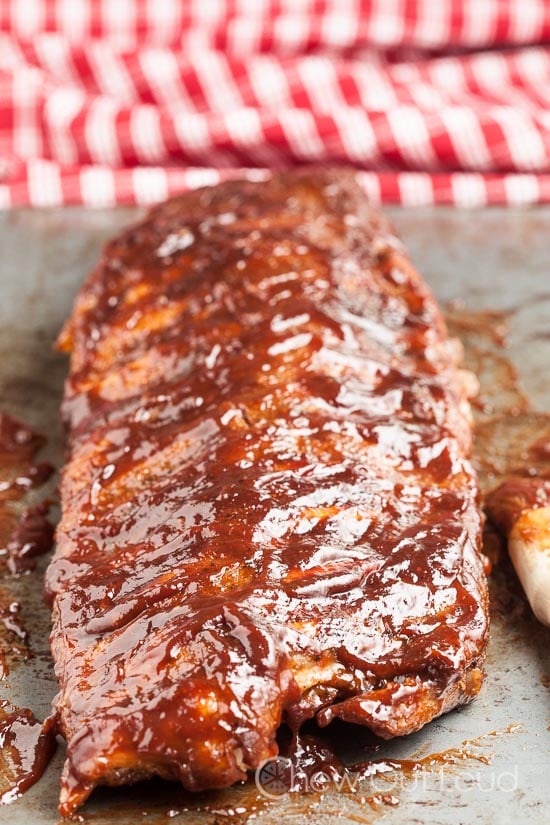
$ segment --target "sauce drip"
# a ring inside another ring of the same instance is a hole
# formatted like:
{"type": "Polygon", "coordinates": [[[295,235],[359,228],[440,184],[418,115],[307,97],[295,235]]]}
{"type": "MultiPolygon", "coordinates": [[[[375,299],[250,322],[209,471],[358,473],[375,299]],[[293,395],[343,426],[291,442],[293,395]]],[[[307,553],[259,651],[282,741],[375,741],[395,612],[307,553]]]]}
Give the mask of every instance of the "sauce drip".
{"type": "MultiPolygon", "coordinates": [[[[409,778],[419,771],[432,771],[444,766],[454,766],[466,761],[476,761],[489,765],[492,755],[484,749],[487,737],[500,735],[501,731],[495,731],[472,740],[464,740],[461,745],[436,752],[405,758],[371,758],[348,761],[343,758],[342,752],[349,748],[349,728],[330,738],[311,733],[295,735],[290,742],[280,747],[281,776],[287,784],[286,792],[301,792],[322,789],[323,783],[328,787],[334,783],[339,790],[346,790],[346,783],[341,781],[345,776],[353,774],[353,787],[360,781],[398,772],[409,778]]],[[[377,744],[366,744],[365,750],[380,750],[382,746],[378,740],[377,744]]],[[[513,732],[517,726],[511,726],[505,732],[513,732]]]]}
{"type": "Polygon", "coordinates": [[[35,506],[27,508],[23,511],[19,521],[12,534],[6,549],[8,558],[7,565],[10,572],[17,575],[32,571],[36,565],[36,558],[49,552],[53,546],[54,526],[46,519],[52,502],[47,499],[35,506]]]}
{"type": "Polygon", "coordinates": [[[31,711],[24,709],[7,710],[7,703],[0,703],[0,804],[8,804],[14,801],[41,777],[56,749],[55,728],[55,720],[51,717],[43,724],[36,720],[31,711]]]}

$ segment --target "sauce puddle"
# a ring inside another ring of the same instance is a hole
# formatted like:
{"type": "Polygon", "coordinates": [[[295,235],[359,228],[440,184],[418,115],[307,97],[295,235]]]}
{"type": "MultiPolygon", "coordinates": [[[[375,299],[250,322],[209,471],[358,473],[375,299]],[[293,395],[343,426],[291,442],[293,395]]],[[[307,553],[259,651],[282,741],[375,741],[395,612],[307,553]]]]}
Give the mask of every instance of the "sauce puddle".
{"type": "MultiPolygon", "coordinates": [[[[28,493],[41,487],[52,475],[54,469],[48,462],[33,463],[34,456],[45,445],[45,438],[10,416],[0,413],[0,579],[6,585],[11,575],[20,576],[33,570],[38,556],[50,551],[53,541],[53,525],[46,519],[52,501],[46,500],[27,507],[28,493]]],[[[0,678],[5,678],[9,673],[10,661],[20,661],[28,658],[28,635],[23,625],[20,613],[22,607],[11,594],[8,587],[0,585],[0,678]]]]}
{"type": "MultiPolygon", "coordinates": [[[[54,468],[45,462],[34,463],[34,456],[45,443],[45,439],[24,424],[9,416],[0,413],[0,580],[0,679],[6,679],[13,665],[29,658],[28,633],[22,621],[21,605],[9,590],[9,581],[12,576],[21,576],[33,570],[38,556],[49,551],[53,541],[53,526],[46,518],[52,502],[46,500],[28,506],[29,492],[39,489],[52,475],[54,468]]],[[[56,748],[55,720],[51,717],[42,724],[34,716],[31,710],[16,708],[6,701],[0,701],[0,804],[10,804],[40,778],[56,748]]]]}
{"type": "Polygon", "coordinates": [[[0,707],[0,804],[9,804],[18,798],[41,777],[56,749],[55,719],[51,717],[42,724],[35,718],[30,710],[24,709],[7,710],[9,703],[1,702],[0,707]]]}

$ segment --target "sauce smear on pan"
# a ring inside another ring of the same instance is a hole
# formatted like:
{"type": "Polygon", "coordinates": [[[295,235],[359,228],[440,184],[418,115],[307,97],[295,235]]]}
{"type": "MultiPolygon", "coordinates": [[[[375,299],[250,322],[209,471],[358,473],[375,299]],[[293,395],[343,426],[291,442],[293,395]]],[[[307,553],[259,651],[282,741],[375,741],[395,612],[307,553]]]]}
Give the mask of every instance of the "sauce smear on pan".
{"type": "Polygon", "coordinates": [[[33,431],[23,423],[5,414],[0,413],[0,554],[5,557],[8,570],[14,574],[21,574],[34,569],[36,557],[51,550],[53,540],[53,527],[46,517],[50,506],[48,499],[32,507],[23,507],[23,499],[28,492],[43,485],[53,473],[54,468],[46,462],[33,463],[33,458],[45,442],[45,438],[33,431]]]}
{"type": "MultiPolygon", "coordinates": [[[[51,504],[48,500],[27,507],[26,497],[29,491],[39,488],[50,478],[54,468],[45,462],[33,463],[34,456],[45,443],[45,438],[14,418],[0,413],[0,577],[6,585],[10,575],[21,575],[34,569],[37,556],[51,549],[54,528],[46,517],[51,504]]],[[[8,804],[16,799],[40,778],[56,748],[55,720],[52,716],[42,724],[34,716],[31,710],[15,708],[6,701],[0,701],[0,804],[8,804]]],[[[0,680],[5,678],[13,661],[29,658],[29,651],[27,645],[28,635],[20,615],[21,606],[7,586],[2,586],[0,590],[0,680]]]]}
{"type": "Polygon", "coordinates": [[[55,721],[52,716],[42,724],[35,718],[30,710],[24,709],[7,710],[7,703],[0,703],[0,804],[8,804],[16,799],[42,776],[56,748],[55,721]]]}

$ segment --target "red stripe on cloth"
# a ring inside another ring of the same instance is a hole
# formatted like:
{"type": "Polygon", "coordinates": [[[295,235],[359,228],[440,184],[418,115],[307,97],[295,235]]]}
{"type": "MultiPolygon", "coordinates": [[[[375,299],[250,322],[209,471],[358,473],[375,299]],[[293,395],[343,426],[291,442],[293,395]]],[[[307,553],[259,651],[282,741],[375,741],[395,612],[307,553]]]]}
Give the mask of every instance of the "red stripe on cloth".
{"type": "MultiPolygon", "coordinates": [[[[267,170],[229,169],[141,167],[137,176],[135,169],[115,168],[96,166],[60,167],[47,161],[30,161],[21,167],[8,186],[0,180],[0,208],[28,204],[32,194],[36,205],[60,205],[64,203],[83,203],[90,206],[111,206],[115,204],[148,203],[156,198],[172,195],[189,188],[211,184],[230,177],[261,178],[268,174],[267,170]]],[[[358,172],[358,179],[373,202],[402,203],[416,206],[436,204],[453,204],[465,207],[508,203],[515,204],[550,203],[550,173],[545,175],[490,175],[455,173],[445,173],[430,175],[424,173],[358,172]]]]}
{"type": "Polygon", "coordinates": [[[255,41],[259,50],[271,51],[279,46],[286,54],[299,47],[303,52],[337,47],[346,51],[367,46],[375,47],[440,49],[450,47],[465,48],[540,42],[550,36],[550,11],[544,0],[437,0],[401,0],[397,3],[377,0],[273,0],[251,3],[223,0],[182,3],[163,3],[158,0],[78,0],[36,0],[42,14],[26,15],[17,9],[30,8],[30,0],[0,0],[0,19],[3,30],[17,36],[34,36],[42,31],[57,32],[73,43],[82,42],[88,37],[108,37],[129,49],[145,43],[161,46],[202,42],[202,46],[235,53],[250,52],[255,41]],[[85,27],[73,24],[86,15],[90,19],[85,27]],[[246,37],[244,33],[256,30],[256,37],[246,37]],[[179,16],[173,12],[179,5],[181,9],[179,16]]]}
{"type": "Polygon", "coordinates": [[[363,0],[195,0],[184,4],[147,0],[0,0],[0,206],[82,202],[90,204],[147,203],[198,181],[218,179],[238,168],[279,169],[299,163],[340,163],[356,165],[372,198],[418,205],[431,202],[477,206],[485,204],[547,202],[550,165],[550,4],[542,0],[363,0]]]}

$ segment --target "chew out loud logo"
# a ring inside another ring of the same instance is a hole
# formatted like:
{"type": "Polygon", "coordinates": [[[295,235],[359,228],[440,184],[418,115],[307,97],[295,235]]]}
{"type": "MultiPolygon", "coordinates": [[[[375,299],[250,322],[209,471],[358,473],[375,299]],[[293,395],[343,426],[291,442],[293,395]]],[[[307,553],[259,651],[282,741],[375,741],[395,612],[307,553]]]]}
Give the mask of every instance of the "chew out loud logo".
{"type": "Polygon", "coordinates": [[[369,775],[351,770],[336,772],[329,767],[306,773],[294,764],[290,759],[278,756],[263,763],[255,772],[255,784],[261,794],[268,799],[276,800],[291,792],[321,792],[330,789],[340,792],[375,793],[395,791],[405,786],[410,790],[417,788],[426,793],[455,791],[462,794],[469,791],[511,793],[519,788],[518,765],[509,770],[497,771],[487,768],[471,768],[451,773],[443,768],[425,770],[408,777],[396,770],[380,775],[375,771],[369,775]]]}

